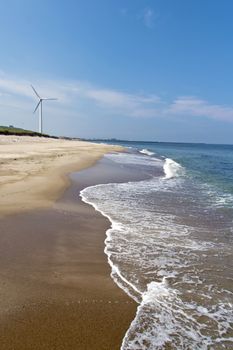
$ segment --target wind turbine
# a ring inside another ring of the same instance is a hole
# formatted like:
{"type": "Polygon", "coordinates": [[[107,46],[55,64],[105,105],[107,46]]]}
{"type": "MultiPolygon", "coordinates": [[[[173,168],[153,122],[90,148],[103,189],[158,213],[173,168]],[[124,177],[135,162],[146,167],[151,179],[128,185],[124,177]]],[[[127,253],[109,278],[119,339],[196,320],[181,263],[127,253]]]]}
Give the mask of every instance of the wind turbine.
{"type": "Polygon", "coordinates": [[[45,100],[57,100],[57,98],[41,98],[40,96],[32,85],[31,86],[34,92],[39,99],[39,101],[33,113],[35,113],[39,106],[40,106],[39,119],[39,133],[42,133],[43,129],[43,125],[42,112],[42,102],[45,100]]]}

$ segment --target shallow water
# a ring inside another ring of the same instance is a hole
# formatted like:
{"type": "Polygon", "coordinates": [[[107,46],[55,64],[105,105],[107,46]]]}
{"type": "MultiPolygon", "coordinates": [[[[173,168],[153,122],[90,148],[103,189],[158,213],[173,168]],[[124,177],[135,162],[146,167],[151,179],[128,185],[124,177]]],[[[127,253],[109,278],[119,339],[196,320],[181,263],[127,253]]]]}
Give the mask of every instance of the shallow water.
{"type": "MultiPolygon", "coordinates": [[[[112,269],[112,276],[116,283],[139,304],[136,316],[124,338],[121,350],[133,349],[233,349],[233,315],[232,311],[233,297],[233,249],[233,198],[228,180],[232,164],[224,165],[228,170],[216,175],[209,171],[207,176],[197,159],[202,159],[200,150],[193,149],[193,156],[199,166],[189,160],[191,167],[187,166],[187,150],[183,151],[183,159],[181,154],[173,159],[171,153],[158,154],[157,146],[145,147],[131,149],[130,153],[107,155],[108,159],[135,172],[143,170],[146,175],[150,174],[150,179],[136,182],[105,184],[86,188],[81,193],[83,200],[91,204],[111,220],[112,228],[107,231],[106,246],[105,251],[112,269]]],[[[188,155],[192,153],[189,148],[188,155]]]]}

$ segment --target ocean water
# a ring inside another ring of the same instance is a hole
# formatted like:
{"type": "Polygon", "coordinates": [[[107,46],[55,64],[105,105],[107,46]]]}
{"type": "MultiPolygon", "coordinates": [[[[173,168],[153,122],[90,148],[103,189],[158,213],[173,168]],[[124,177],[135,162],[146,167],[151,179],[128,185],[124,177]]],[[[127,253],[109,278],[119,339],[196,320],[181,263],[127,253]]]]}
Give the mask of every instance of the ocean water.
{"type": "Polygon", "coordinates": [[[111,220],[111,228],[106,232],[105,249],[112,270],[111,275],[115,282],[132,298],[138,303],[137,313],[122,341],[121,350],[156,350],[179,349],[192,350],[233,349],[233,146],[220,145],[173,144],[165,143],[138,143],[122,143],[128,147],[128,152],[106,155],[109,160],[134,171],[144,171],[146,180],[134,182],[101,184],[84,189],[81,193],[82,199],[111,220]]]}

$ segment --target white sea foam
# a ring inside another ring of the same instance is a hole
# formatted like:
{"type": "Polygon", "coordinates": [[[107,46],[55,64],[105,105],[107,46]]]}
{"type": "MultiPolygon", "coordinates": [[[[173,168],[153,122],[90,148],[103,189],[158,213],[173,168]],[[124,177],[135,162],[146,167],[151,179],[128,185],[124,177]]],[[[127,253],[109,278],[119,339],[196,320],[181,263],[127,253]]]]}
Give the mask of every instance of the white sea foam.
{"type": "Polygon", "coordinates": [[[104,156],[109,159],[110,159],[115,162],[123,164],[145,165],[149,166],[153,166],[157,167],[157,166],[161,167],[163,165],[163,161],[161,159],[153,157],[154,158],[147,156],[149,157],[144,157],[138,154],[132,153],[117,153],[115,154],[108,154],[104,156]]]}
{"type": "Polygon", "coordinates": [[[189,303],[182,300],[177,290],[170,288],[165,278],[160,282],[152,282],[147,285],[147,290],[143,295],[142,302],[138,307],[135,319],[133,321],[122,342],[121,350],[162,350],[167,348],[189,350],[189,349],[202,350],[215,349],[219,343],[223,344],[227,342],[230,350],[233,338],[224,336],[229,329],[231,329],[231,323],[232,311],[228,307],[228,315],[226,311],[226,305],[218,306],[210,308],[200,306],[195,303],[189,303]],[[214,336],[214,333],[208,332],[208,327],[211,323],[218,326],[218,333],[220,337],[214,336]],[[198,321],[202,319],[205,321],[198,321]]]}
{"type": "Polygon", "coordinates": [[[179,164],[173,160],[169,158],[166,158],[165,161],[163,168],[164,168],[165,175],[165,179],[170,179],[176,177],[178,177],[184,174],[184,168],[179,164]]]}
{"type": "Polygon", "coordinates": [[[150,156],[154,155],[155,153],[150,151],[146,149],[142,149],[140,152],[140,153],[150,156]]]}
{"type": "MultiPolygon", "coordinates": [[[[199,260],[202,255],[205,260],[209,254],[218,256],[223,254],[222,246],[214,242],[205,241],[204,237],[195,237],[196,233],[205,232],[205,228],[199,225],[196,229],[191,223],[186,224],[180,220],[178,209],[182,209],[182,214],[186,217],[186,207],[182,202],[189,195],[190,187],[185,193],[185,177],[180,176],[184,170],[178,163],[171,160],[173,176],[168,175],[169,181],[165,181],[159,177],[137,182],[98,185],[86,188],[81,192],[81,196],[84,201],[90,204],[110,220],[112,226],[107,232],[105,243],[105,252],[112,270],[111,275],[115,282],[131,297],[139,304],[136,316],[125,336],[120,350],[161,350],[167,347],[178,350],[202,350],[219,349],[222,344],[229,350],[232,343],[231,337],[226,334],[231,329],[232,309],[230,302],[231,294],[225,292],[207,281],[209,272],[205,273],[205,268],[199,260]]],[[[122,156],[113,155],[112,160],[126,164],[153,164],[158,167],[158,163],[151,163],[152,157],[127,154],[122,156]]],[[[191,207],[188,212],[195,216],[195,208],[191,207]]],[[[160,161],[159,166],[165,162],[160,161]]]]}

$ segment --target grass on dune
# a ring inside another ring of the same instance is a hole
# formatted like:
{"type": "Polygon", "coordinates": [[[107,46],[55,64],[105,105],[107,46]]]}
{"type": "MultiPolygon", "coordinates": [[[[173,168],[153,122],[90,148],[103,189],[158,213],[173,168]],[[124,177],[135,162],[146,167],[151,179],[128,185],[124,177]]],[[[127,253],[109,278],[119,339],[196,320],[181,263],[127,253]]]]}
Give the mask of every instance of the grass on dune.
{"type": "Polygon", "coordinates": [[[26,136],[32,136],[47,137],[51,137],[55,138],[56,137],[45,134],[41,134],[41,133],[29,130],[26,130],[24,129],[11,126],[7,127],[8,126],[0,126],[0,135],[9,135],[26,136]]]}

